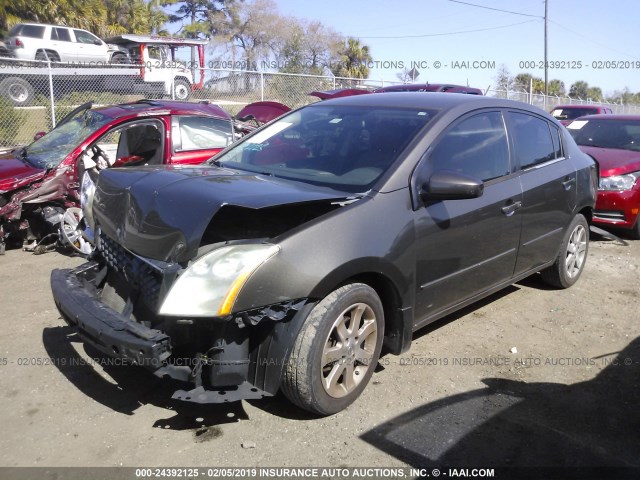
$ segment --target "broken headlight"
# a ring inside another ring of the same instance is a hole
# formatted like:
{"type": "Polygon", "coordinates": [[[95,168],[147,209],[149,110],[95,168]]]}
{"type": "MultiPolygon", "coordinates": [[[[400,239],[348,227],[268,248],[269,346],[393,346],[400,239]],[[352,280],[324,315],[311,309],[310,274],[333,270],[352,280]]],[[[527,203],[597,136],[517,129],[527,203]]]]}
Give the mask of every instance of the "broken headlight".
{"type": "Polygon", "coordinates": [[[248,279],[258,267],[279,251],[279,246],[268,244],[248,244],[227,246],[212,251],[198,259],[181,274],[171,288],[159,311],[160,315],[203,317],[214,316],[224,316],[230,314],[240,291],[248,279]]]}
{"type": "Polygon", "coordinates": [[[634,187],[635,183],[640,176],[640,172],[634,172],[626,174],[610,176],[600,178],[599,188],[600,190],[617,191],[623,191],[632,189],[634,187]]]}

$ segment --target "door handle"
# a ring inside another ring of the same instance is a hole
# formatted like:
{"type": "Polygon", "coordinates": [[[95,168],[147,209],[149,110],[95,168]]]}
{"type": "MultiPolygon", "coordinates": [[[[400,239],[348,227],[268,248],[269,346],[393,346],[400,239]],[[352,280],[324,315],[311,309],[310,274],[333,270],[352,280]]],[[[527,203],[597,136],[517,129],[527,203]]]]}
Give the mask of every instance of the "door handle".
{"type": "Polygon", "coordinates": [[[501,208],[502,213],[506,215],[506,216],[510,216],[514,214],[516,210],[520,208],[522,206],[522,202],[521,201],[517,201],[512,203],[501,208]]]}
{"type": "Polygon", "coordinates": [[[566,179],[562,182],[563,188],[567,191],[571,189],[572,188],[572,184],[575,183],[575,177],[571,177],[571,178],[566,179]]]}

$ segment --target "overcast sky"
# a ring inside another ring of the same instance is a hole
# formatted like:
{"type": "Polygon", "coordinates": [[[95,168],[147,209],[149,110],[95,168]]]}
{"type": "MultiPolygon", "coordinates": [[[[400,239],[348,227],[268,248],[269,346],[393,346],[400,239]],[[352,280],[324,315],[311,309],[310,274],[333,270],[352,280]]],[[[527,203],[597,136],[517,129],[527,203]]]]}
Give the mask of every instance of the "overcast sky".
{"type": "MultiPolygon", "coordinates": [[[[413,62],[420,74],[418,82],[467,84],[484,89],[495,84],[496,69],[504,63],[513,75],[524,71],[543,78],[542,62],[544,58],[544,0],[465,0],[465,2],[520,13],[520,15],[481,8],[445,0],[276,0],[281,13],[308,19],[317,19],[345,35],[353,36],[370,46],[375,65],[370,74],[371,79],[396,80],[401,65],[410,68],[413,62]]],[[[567,89],[577,80],[583,80],[602,89],[605,94],[628,87],[632,92],[640,92],[640,0],[549,0],[548,59],[553,62],[549,69],[549,80],[557,78],[564,81],[567,89]]]]}

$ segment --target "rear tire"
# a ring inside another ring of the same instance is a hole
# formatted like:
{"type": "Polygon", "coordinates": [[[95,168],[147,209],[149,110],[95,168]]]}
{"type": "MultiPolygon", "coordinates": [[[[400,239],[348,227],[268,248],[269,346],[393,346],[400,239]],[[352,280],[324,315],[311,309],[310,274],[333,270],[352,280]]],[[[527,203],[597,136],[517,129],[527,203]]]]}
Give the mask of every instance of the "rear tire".
{"type": "Polygon", "coordinates": [[[18,77],[8,77],[0,82],[0,93],[10,100],[14,106],[28,106],[33,102],[35,95],[34,90],[30,83],[23,79],[18,77]]]}
{"type": "Polygon", "coordinates": [[[559,253],[554,264],[541,272],[542,278],[545,282],[552,286],[563,289],[568,288],[577,282],[584,268],[588,252],[589,234],[589,227],[585,217],[581,214],[577,214],[570,224],[563,239],[559,253]]]}
{"type": "Polygon", "coordinates": [[[129,63],[127,58],[125,54],[119,53],[115,53],[111,58],[111,59],[110,63],[115,64],[125,64],[129,63]]]}
{"type": "Polygon", "coordinates": [[[315,306],[306,319],[295,341],[287,362],[281,387],[284,393],[291,402],[304,409],[319,415],[329,415],[339,412],[356,400],[366,386],[377,364],[383,342],[384,326],[384,316],[382,304],[376,292],[370,286],[360,283],[354,283],[343,286],[331,293],[315,306]]]}

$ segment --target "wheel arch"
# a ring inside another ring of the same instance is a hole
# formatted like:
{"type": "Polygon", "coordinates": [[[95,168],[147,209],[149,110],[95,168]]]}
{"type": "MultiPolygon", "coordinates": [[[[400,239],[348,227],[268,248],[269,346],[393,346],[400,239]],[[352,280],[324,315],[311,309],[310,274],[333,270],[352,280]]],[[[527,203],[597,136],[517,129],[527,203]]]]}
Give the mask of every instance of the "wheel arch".
{"type": "Polygon", "coordinates": [[[191,88],[192,84],[192,83],[190,79],[185,76],[181,75],[177,75],[179,76],[174,77],[174,82],[179,81],[183,81],[187,83],[191,88]]]}
{"type": "Polygon", "coordinates": [[[59,61],[60,59],[59,53],[55,50],[50,48],[41,48],[37,49],[35,54],[37,58],[38,53],[44,53],[46,52],[47,57],[52,61],[59,61]]]}
{"type": "Polygon", "coordinates": [[[586,219],[588,224],[590,225],[592,224],[593,212],[593,208],[589,206],[585,206],[576,212],[576,214],[582,214],[585,218],[586,219]]]}
{"type": "Polygon", "coordinates": [[[385,320],[384,337],[384,346],[388,352],[397,355],[409,349],[413,330],[413,304],[408,281],[396,268],[379,260],[368,259],[369,268],[357,268],[356,265],[349,264],[329,274],[312,292],[312,298],[323,298],[340,287],[351,283],[363,283],[374,289],[382,302],[385,320]],[[370,265],[372,260],[378,265],[370,265]]]}

